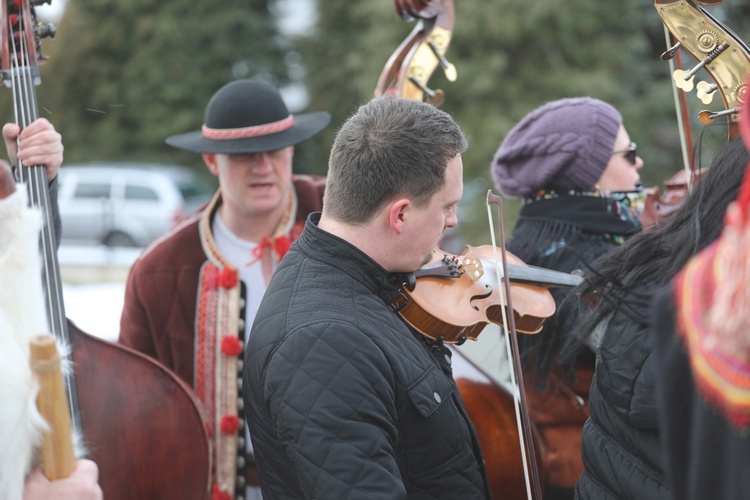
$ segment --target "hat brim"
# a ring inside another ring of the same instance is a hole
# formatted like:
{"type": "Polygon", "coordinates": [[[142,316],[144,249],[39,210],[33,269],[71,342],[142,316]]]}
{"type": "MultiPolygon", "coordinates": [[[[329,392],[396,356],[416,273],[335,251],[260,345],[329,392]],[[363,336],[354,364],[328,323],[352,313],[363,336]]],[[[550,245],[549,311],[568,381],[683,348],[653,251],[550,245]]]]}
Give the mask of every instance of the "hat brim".
{"type": "Polygon", "coordinates": [[[201,131],[195,131],[171,136],[166,139],[166,144],[176,148],[199,153],[213,153],[234,154],[255,153],[273,151],[301,143],[313,137],[323,131],[330,124],[331,116],[326,112],[314,112],[294,115],[294,125],[286,130],[272,134],[247,138],[224,140],[209,139],[203,136],[201,131]]]}

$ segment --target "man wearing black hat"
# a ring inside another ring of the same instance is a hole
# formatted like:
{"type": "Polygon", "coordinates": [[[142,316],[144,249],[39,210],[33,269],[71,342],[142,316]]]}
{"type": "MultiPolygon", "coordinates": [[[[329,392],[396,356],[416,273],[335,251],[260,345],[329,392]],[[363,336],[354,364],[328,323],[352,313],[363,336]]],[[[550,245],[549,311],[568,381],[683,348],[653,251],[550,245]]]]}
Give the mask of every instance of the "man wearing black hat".
{"type": "Polygon", "coordinates": [[[331,116],[324,112],[290,115],[277,89],[263,81],[239,80],[225,85],[208,101],[202,130],[169,137],[166,141],[170,146],[202,154],[206,166],[219,180],[219,191],[203,210],[189,217],[147,248],[131,268],[127,283],[121,323],[120,342],[156,358],[194,387],[204,407],[214,444],[213,498],[260,497],[258,488],[246,487],[255,480],[250,444],[245,428],[242,400],[242,350],[259,304],[273,271],[292,243],[301,233],[306,215],[322,208],[323,178],[292,175],[292,159],[295,145],[315,136],[328,125],[331,116]]]}

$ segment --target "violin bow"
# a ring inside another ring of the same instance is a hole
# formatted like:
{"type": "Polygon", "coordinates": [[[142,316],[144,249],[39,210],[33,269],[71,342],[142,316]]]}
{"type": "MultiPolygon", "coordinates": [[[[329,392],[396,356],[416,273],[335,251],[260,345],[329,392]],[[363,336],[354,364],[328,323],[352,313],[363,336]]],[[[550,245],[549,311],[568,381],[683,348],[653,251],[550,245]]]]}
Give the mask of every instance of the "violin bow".
{"type": "Polygon", "coordinates": [[[486,202],[494,260],[502,263],[503,275],[500,274],[500,266],[495,266],[496,277],[497,283],[503,283],[502,289],[505,301],[505,307],[501,307],[502,313],[503,327],[506,333],[504,337],[508,359],[513,361],[510,371],[511,384],[514,389],[514,395],[515,413],[523,464],[525,482],[528,499],[542,500],[541,488],[533,442],[532,428],[527,406],[523,376],[514,315],[506,313],[513,310],[510,286],[510,280],[502,278],[509,276],[502,211],[502,198],[494,194],[489,190],[487,194],[486,202]],[[497,247],[493,221],[490,205],[492,202],[498,206],[498,219],[501,247],[501,260],[497,256],[497,247]]]}

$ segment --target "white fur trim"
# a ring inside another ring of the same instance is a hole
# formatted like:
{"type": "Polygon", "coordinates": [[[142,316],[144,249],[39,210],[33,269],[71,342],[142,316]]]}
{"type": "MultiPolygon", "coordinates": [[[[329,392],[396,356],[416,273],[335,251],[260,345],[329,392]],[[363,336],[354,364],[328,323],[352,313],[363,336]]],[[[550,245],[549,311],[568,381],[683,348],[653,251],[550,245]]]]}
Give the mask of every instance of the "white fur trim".
{"type": "Polygon", "coordinates": [[[47,427],[36,407],[36,396],[38,388],[29,366],[29,340],[35,335],[49,332],[41,280],[41,266],[38,243],[41,220],[40,211],[28,207],[25,186],[19,185],[17,190],[7,198],[0,200],[0,499],[21,499],[26,475],[32,466],[32,461],[42,433],[47,427]]]}

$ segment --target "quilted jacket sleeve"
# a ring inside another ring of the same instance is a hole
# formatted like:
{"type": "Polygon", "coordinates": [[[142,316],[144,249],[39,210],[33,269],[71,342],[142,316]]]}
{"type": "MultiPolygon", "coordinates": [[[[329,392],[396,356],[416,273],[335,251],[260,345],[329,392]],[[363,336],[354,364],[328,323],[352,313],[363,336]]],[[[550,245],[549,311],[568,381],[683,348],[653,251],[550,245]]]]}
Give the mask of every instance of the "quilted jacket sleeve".
{"type": "Polygon", "coordinates": [[[313,498],[342,498],[406,498],[406,493],[396,460],[395,445],[398,439],[395,384],[391,367],[381,349],[353,326],[339,323],[315,324],[291,333],[272,355],[268,363],[263,386],[275,431],[296,468],[292,475],[297,477],[305,497],[313,498]]]}

